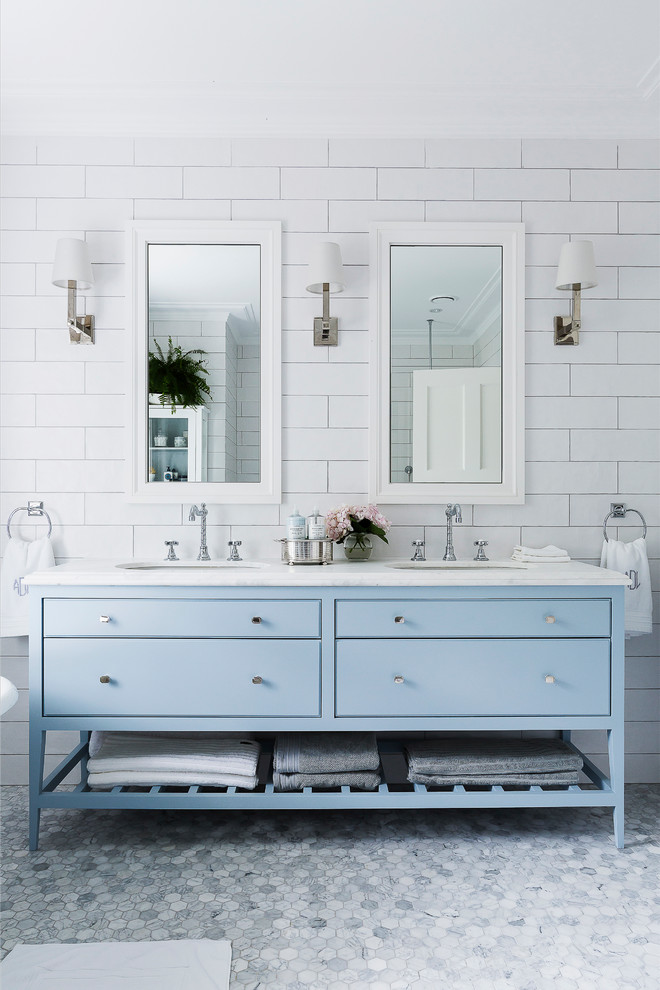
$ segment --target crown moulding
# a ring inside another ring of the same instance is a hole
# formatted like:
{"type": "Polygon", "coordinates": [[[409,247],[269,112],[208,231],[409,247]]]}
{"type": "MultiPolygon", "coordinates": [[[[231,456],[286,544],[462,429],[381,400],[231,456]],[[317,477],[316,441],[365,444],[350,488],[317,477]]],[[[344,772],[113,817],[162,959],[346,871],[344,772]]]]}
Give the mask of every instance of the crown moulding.
{"type": "Polygon", "coordinates": [[[173,84],[153,82],[141,85],[55,85],[37,82],[5,85],[2,100],[3,132],[9,135],[54,135],[81,133],[91,135],[198,136],[414,137],[657,138],[660,134],[660,91],[657,66],[627,91],[553,85],[552,91],[538,86],[521,90],[504,86],[453,90],[412,84],[401,86],[328,87],[292,85],[260,89],[220,89],[212,85],[173,84]]]}

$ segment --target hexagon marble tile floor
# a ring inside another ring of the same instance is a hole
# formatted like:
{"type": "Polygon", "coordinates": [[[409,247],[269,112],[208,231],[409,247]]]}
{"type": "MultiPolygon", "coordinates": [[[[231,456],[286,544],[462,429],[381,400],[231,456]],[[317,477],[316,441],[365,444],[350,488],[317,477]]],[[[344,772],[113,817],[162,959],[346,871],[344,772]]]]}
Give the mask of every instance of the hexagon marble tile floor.
{"type": "Polygon", "coordinates": [[[447,990],[657,990],[660,985],[660,788],[644,785],[627,787],[626,848],[618,852],[613,843],[610,812],[605,809],[254,813],[85,811],[51,810],[42,813],[41,851],[27,853],[27,788],[2,787],[4,830],[3,955],[18,942],[30,943],[193,938],[230,938],[233,954],[231,987],[252,990],[419,990],[426,987],[447,990]]]}

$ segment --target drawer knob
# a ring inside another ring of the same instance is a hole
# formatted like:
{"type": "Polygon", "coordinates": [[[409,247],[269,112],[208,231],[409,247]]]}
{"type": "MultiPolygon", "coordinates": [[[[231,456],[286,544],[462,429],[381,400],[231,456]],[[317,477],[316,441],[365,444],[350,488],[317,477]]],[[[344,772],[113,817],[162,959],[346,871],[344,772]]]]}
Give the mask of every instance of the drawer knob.
{"type": "Polygon", "coordinates": [[[551,624],[555,623],[556,619],[554,615],[549,615],[545,616],[545,621],[546,623],[551,624]]]}
{"type": "Polygon", "coordinates": [[[394,683],[396,684],[400,684],[404,683],[404,677],[401,675],[395,675],[394,678],[394,683]]]}
{"type": "Polygon", "coordinates": [[[251,620],[252,624],[259,624],[262,622],[262,618],[259,616],[253,616],[251,620]]]}
{"type": "Polygon", "coordinates": [[[110,621],[110,617],[107,615],[101,615],[99,621],[102,623],[107,623],[110,621]]]}
{"type": "Polygon", "coordinates": [[[101,675],[99,679],[101,684],[109,684],[111,679],[109,675],[101,675]]]}
{"type": "Polygon", "coordinates": [[[256,675],[252,677],[252,683],[256,685],[259,685],[263,683],[263,680],[261,676],[257,675],[256,675]]]}
{"type": "Polygon", "coordinates": [[[395,616],[394,620],[396,624],[401,624],[405,623],[405,617],[403,616],[395,616]]]}
{"type": "Polygon", "coordinates": [[[551,684],[555,683],[555,676],[550,674],[546,674],[548,675],[545,675],[545,681],[547,684],[551,684]]]}

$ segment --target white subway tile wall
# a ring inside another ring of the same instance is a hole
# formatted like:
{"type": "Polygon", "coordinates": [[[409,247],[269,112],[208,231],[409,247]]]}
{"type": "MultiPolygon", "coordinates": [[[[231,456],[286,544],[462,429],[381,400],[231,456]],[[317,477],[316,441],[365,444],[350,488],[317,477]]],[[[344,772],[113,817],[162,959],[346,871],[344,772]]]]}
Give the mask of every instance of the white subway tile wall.
{"type": "MultiPolygon", "coordinates": [[[[195,551],[199,527],[188,522],[188,506],[133,506],[123,499],[127,326],[125,223],[132,218],[283,220],[283,505],[210,507],[209,544],[212,556],[224,555],[227,539],[242,539],[246,557],[270,554],[294,501],[304,510],[367,498],[367,451],[369,223],[381,220],[450,220],[521,221],[526,223],[527,497],[524,506],[467,506],[454,540],[462,557],[471,553],[473,539],[488,538],[492,555],[507,555],[515,542],[564,545],[575,558],[598,563],[602,520],[615,497],[641,510],[648,520],[656,624],[660,619],[660,195],[660,142],[630,140],[382,140],[110,138],[92,141],[52,137],[3,141],[2,277],[2,519],[29,498],[43,498],[52,517],[56,558],[158,554],[165,539],[179,538],[182,555],[195,551]],[[96,317],[97,345],[75,349],[67,343],[65,293],[49,284],[56,239],[65,236],[86,238],[97,280],[84,301],[96,317]],[[594,240],[600,285],[585,292],[580,347],[553,347],[551,316],[567,312],[568,296],[553,289],[560,245],[571,236],[594,240]],[[341,323],[338,349],[313,348],[311,323],[320,306],[304,289],[310,247],[321,238],[340,242],[346,271],[346,291],[332,302],[341,323]]],[[[660,624],[652,635],[629,640],[626,675],[627,781],[660,782],[660,624]]],[[[27,640],[1,640],[3,673],[18,685],[21,700],[2,721],[2,780],[9,784],[27,781],[27,640]]],[[[410,505],[384,510],[394,521],[390,546],[378,549],[379,556],[407,556],[411,539],[426,538],[430,556],[443,549],[443,507],[410,505]]],[[[583,745],[598,763],[607,761],[604,733],[581,733],[583,745]]],[[[50,769],[76,737],[63,732],[50,739],[46,762],[50,769]]],[[[610,533],[627,538],[640,534],[632,515],[610,533]]],[[[39,528],[25,525],[20,532],[30,539],[39,528]]]]}

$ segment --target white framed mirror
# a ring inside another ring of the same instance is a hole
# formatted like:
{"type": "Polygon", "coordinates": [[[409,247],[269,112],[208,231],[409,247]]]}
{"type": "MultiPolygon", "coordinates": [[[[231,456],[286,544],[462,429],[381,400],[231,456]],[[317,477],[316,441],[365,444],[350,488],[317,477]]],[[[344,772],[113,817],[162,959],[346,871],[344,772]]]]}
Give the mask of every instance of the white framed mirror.
{"type": "Polygon", "coordinates": [[[131,432],[132,451],[128,492],[130,500],[150,502],[280,503],[281,497],[281,224],[277,221],[252,222],[214,221],[134,221],[130,225],[132,331],[130,360],[131,432]]]}
{"type": "Polygon", "coordinates": [[[524,224],[514,223],[389,222],[371,227],[371,393],[369,499],[385,503],[439,503],[454,501],[476,504],[521,504],[524,500],[524,224]]]}

